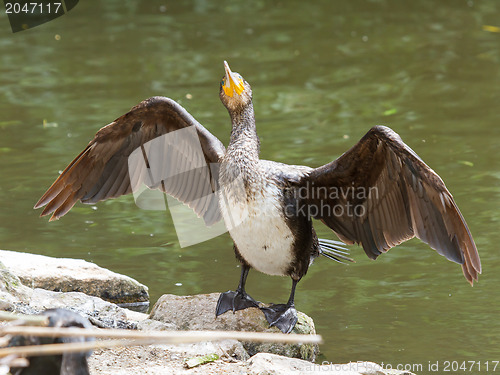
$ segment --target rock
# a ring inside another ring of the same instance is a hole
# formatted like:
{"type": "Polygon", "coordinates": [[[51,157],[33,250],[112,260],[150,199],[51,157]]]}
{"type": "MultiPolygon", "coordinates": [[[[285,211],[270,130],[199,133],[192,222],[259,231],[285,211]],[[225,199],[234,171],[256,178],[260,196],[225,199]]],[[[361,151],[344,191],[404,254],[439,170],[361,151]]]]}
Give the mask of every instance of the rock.
{"type": "Polygon", "coordinates": [[[30,311],[23,310],[24,313],[34,313],[55,308],[66,308],[85,316],[95,325],[102,328],[124,328],[135,329],[137,326],[137,321],[132,320],[132,317],[136,319],[146,318],[147,314],[141,314],[125,309],[96,297],[91,296],[78,292],[53,292],[38,288],[33,290],[28,306],[30,311]]]}
{"type": "MultiPolygon", "coordinates": [[[[36,314],[51,308],[66,308],[83,315],[89,318],[93,324],[100,327],[115,328],[136,328],[137,322],[146,319],[147,315],[122,308],[114,304],[97,297],[91,296],[78,292],[56,292],[38,288],[32,289],[23,285],[19,277],[12,273],[10,269],[0,262],[0,310],[11,311],[26,314],[36,314]]],[[[7,253],[14,253],[12,252],[0,251],[1,256],[7,253]]],[[[40,256],[33,256],[37,259],[40,256]]]]}
{"type": "Polygon", "coordinates": [[[125,310],[109,302],[103,300],[97,297],[88,296],[79,292],[54,292],[38,288],[33,291],[32,297],[28,306],[34,310],[43,311],[48,309],[61,308],[65,308],[79,313],[88,317],[94,325],[110,328],[125,328],[127,318],[125,310]]]}
{"type": "Polygon", "coordinates": [[[387,371],[377,364],[372,362],[354,362],[343,364],[327,364],[321,365],[310,363],[310,362],[294,358],[289,358],[267,353],[258,353],[248,360],[248,374],[257,375],[287,375],[291,374],[304,375],[322,374],[329,375],[414,375],[408,372],[398,371],[391,370],[387,371]]]}
{"type": "MultiPolygon", "coordinates": [[[[233,313],[228,311],[215,319],[215,310],[219,293],[190,296],[179,296],[167,294],[162,296],[152,308],[149,319],[156,320],[168,325],[165,329],[173,328],[177,330],[214,330],[264,332],[281,332],[276,327],[270,327],[262,312],[257,308],[250,308],[233,313]]],[[[242,344],[250,356],[260,352],[266,352],[314,361],[319,350],[317,345],[282,344],[246,342],[242,344]]],[[[299,321],[292,332],[302,334],[316,334],[312,318],[298,311],[299,321]]],[[[151,323],[145,321],[140,324],[146,326],[151,323]]]]}
{"type": "MultiPolygon", "coordinates": [[[[262,352],[278,354],[287,357],[294,358],[298,358],[309,361],[314,362],[319,352],[319,348],[318,345],[308,344],[285,344],[269,343],[247,342],[244,346],[251,356],[252,355],[262,352]]],[[[314,323],[312,318],[301,312],[298,312],[298,321],[291,333],[304,334],[316,334],[314,323]]],[[[265,330],[264,332],[281,332],[273,326],[272,330],[270,329],[265,330]]],[[[268,324],[266,319],[264,318],[266,324],[268,324]]]]}
{"type": "Polygon", "coordinates": [[[32,290],[22,284],[19,278],[11,272],[4,264],[0,262],[0,310],[12,310],[17,303],[27,303],[31,296],[32,290]]]}
{"type": "Polygon", "coordinates": [[[148,315],[148,318],[145,319],[139,322],[138,323],[137,329],[141,330],[150,331],[165,331],[176,330],[176,328],[175,324],[171,323],[166,323],[151,319],[150,320],[148,315]]]}
{"type": "Polygon", "coordinates": [[[0,250],[0,258],[6,267],[21,280],[24,285],[33,288],[38,288],[60,292],[81,292],[114,303],[149,302],[148,288],[130,277],[118,274],[81,259],[55,258],[33,254],[10,251],[0,250]]]}
{"type": "Polygon", "coordinates": [[[30,300],[26,302],[15,302],[8,306],[0,306],[1,310],[11,311],[16,313],[27,314],[37,314],[49,309],[63,308],[77,313],[89,319],[93,325],[103,328],[113,328],[136,329],[138,321],[146,318],[147,314],[142,314],[125,309],[96,297],[88,296],[79,292],[53,292],[37,288],[32,291],[30,300]]]}

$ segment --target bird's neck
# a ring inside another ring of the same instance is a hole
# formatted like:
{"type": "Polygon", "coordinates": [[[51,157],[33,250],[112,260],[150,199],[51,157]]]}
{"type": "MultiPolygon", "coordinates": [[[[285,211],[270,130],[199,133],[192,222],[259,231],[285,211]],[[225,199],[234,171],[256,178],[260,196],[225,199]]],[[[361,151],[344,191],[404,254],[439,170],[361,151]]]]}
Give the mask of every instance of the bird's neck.
{"type": "Polygon", "coordinates": [[[228,147],[227,153],[233,157],[240,159],[242,157],[247,161],[253,161],[257,162],[259,158],[259,154],[260,144],[256,129],[254,113],[252,104],[237,111],[233,111],[229,114],[231,115],[232,128],[230,140],[228,147]]]}
{"type": "Polygon", "coordinates": [[[225,186],[226,194],[230,194],[234,200],[244,200],[248,199],[248,195],[255,190],[255,186],[261,182],[259,167],[259,141],[256,130],[253,108],[249,106],[240,111],[230,111],[232,125],[231,138],[224,158],[221,167],[221,185],[225,186]],[[234,182],[243,182],[244,189],[240,191],[240,185],[234,182]]]}

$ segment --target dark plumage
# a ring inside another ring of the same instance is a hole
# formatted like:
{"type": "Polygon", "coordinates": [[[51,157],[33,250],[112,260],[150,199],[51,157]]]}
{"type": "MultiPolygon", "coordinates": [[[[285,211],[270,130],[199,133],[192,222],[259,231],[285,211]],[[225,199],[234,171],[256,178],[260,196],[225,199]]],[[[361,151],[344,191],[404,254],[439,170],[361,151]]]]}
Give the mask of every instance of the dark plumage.
{"type": "MultiPolygon", "coordinates": [[[[21,368],[11,368],[12,375],[90,375],[87,360],[91,353],[89,352],[69,352],[58,355],[53,355],[33,356],[28,358],[30,366],[21,368]]],[[[40,314],[49,317],[49,322],[48,326],[57,328],[64,327],[92,328],[92,326],[89,321],[78,314],[69,310],[61,309],[49,309],[40,314]]],[[[72,337],[62,338],[13,336],[8,346],[25,346],[83,342],[92,340],[79,337],[72,337]]]]}
{"type": "Polygon", "coordinates": [[[189,205],[209,225],[223,218],[235,245],[235,252],[243,267],[238,289],[221,294],[216,312],[217,316],[227,311],[260,306],[244,290],[248,269],[253,268],[268,274],[291,276],[293,283],[289,303],[262,308],[269,323],[289,333],[296,322],[294,295],[296,284],[306,273],[310,262],[320,254],[340,262],[349,261],[340,242],[318,239],[312,225],[312,218],[321,220],[345,242],[361,244],[368,256],[373,259],[390,248],[416,236],[451,261],[461,264],[466,279],[472,284],[481,271],[479,256],[470,232],[451,195],[440,178],[390,128],[375,126],[351,149],[333,162],[315,169],[303,166],[293,166],[260,159],[250,85],[225,63],[226,73],[221,83],[220,98],[228,110],[232,125],[230,142],[227,148],[172,99],[157,97],[148,99],[99,131],[87,147],[64,171],[34,207],[46,206],[41,215],[52,214],[51,220],[61,217],[79,200],[87,204],[129,193],[133,190],[129,178],[142,175],[150,188],[163,190],[189,205]],[[148,142],[164,134],[187,128],[194,129],[202,149],[198,153],[191,140],[181,147],[175,142],[165,143],[153,152],[148,142]],[[193,166],[190,171],[158,181],[149,180],[151,159],[166,169],[173,168],[180,163],[193,166]],[[128,165],[127,161],[134,151],[142,153],[146,160],[146,166],[128,165]],[[218,163],[218,169],[209,163],[218,163]],[[197,163],[202,158],[205,165],[197,163]]]}

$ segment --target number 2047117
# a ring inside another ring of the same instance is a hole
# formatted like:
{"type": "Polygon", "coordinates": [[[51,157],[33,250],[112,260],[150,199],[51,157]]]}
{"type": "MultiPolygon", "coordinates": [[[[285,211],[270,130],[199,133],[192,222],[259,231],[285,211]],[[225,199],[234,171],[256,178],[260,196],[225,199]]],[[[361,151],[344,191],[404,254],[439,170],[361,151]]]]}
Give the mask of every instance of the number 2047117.
{"type": "Polygon", "coordinates": [[[493,372],[500,371],[500,367],[499,365],[500,361],[443,361],[443,371],[448,372],[452,371],[453,372],[458,372],[462,371],[467,372],[475,371],[482,372],[493,372]]]}
{"type": "Polygon", "coordinates": [[[63,11],[61,2],[24,2],[6,2],[5,5],[6,10],[6,14],[56,14],[63,11]]]}

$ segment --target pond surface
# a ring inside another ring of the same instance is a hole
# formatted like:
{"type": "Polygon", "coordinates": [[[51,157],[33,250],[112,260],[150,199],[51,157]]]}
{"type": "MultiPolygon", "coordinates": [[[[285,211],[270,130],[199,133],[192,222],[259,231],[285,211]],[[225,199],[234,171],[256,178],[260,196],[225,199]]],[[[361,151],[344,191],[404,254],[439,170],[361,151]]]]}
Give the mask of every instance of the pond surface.
{"type": "MultiPolygon", "coordinates": [[[[485,361],[500,361],[498,341],[500,334],[500,261],[498,255],[500,211],[500,32],[500,3],[491,1],[362,1],[213,2],[201,1],[132,1],[80,2],[69,14],[31,30],[12,34],[6,16],[0,17],[0,248],[63,257],[82,258],[135,278],[149,286],[153,304],[162,293],[187,294],[218,292],[236,288],[239,273],[228,234],[192,247],[180,248],[169,212],[139,210],[130,196],[89,206],[78,204],[61,220],[50,223],[31,208],[64,167],[82,150],[97,130],[149,96],[165,95],[178,101],[227,145],[230,128],[229,118],[217,95],[225,59],[252,84],[262,158],[317,167],[340,156],[376,124],[389,125],[445,180],[470,227],[483,261],[483,275],[473,289],[465,281],[459,266],[447,261],[418,240],[407,241],[373,263],[357,245],[350,249],[357,263],[344,266],[319,258],[298,287],[296,306],[313,318],[325,341],[321,348],[325,360],[339,362],[369,360],[381,363],[415,365],[414,372],[429,373],[429,362],[440,366],[434,373],[445,373],[445,361],[481,361],[483,372],[485,361]]],[[[253,271],[248,278],[248,290],[255,298],[268,302],[285,302],[289,296],[290,279],[263,275],[253,271]]],[[[316,224],[319,237],[336,238],[324,225],[316,224]]]]}

